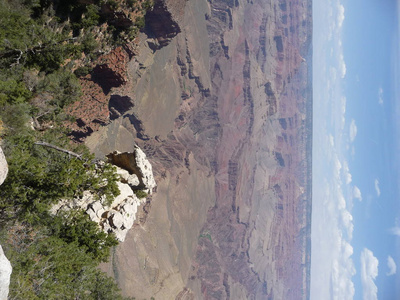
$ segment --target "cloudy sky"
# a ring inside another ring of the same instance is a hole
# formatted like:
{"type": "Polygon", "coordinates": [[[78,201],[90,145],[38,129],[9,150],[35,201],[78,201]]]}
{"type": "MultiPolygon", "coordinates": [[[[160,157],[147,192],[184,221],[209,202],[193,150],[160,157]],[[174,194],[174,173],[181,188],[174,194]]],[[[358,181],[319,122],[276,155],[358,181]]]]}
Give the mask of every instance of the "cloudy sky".
{"type": "Polygon", "coordinates": [[[313,152],[313,204],[312,229],[311,296],[312,300],[329,299],[400,299],[400,275],[396,268],[400,261],[400,175],[400,47],[399,28],[400,0],[313,0],[314,27],[313,40],[314,137],[313,152]]]}

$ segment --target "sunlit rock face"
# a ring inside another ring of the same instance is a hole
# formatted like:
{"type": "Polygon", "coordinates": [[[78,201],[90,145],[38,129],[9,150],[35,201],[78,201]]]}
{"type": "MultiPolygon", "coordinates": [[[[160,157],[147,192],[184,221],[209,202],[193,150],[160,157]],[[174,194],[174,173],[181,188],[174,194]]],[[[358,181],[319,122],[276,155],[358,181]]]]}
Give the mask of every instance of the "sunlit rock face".
{"type": "Polygon", "coordinates": [[[2,149],[0,146],[0,184],[2,184],[6,178],[6,177],[8,173],[8,165],[2,149]]]}
{"type": "Polygon", "coordinates": [[[8,295],[9,290],[10,278],[12,272],[12,268],[10,263],[6,256],[5,255],[1,246],[0,244],[0,300],[6,300],[8,295]]]}
{"type": "MultiPolygon", "coordinates": [[[[9,261],[5,255],[1,246],[0,244],[0,300],[6,300],[8,295],[9,290],[10,278],[12,271],[12,267],[9,261]]],[[[8,165],[1,147],[0,148],[0,185],[3,183],[7,175],[8,171],[8,165]]]]}
{"type": "Polygon", "coordinates": [[[146,190],[150,195],[153,189],[157,186],[153,174],[152,167],[150,163],[147,159],[146,154],[136,145],[132,153],[128,152],[121,153],[117,151],[107,155],[110,163],[126,170],[131,174],[136,175],[139,181],[138,188],[146,190]]]}

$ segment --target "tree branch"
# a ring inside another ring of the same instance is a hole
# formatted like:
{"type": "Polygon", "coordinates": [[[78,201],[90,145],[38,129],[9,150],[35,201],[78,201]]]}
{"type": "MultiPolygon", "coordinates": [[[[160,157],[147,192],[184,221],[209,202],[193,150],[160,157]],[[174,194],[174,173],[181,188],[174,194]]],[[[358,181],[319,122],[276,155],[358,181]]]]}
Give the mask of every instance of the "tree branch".
{"type": "Polygon", "coordinates": [[[82,155],[76,153],[66,149],[62,148],[59,147],[46,142],[43,142],[39,141],[34,143],[35,145],[39,145],[51,148],[68,154],[77,158],[81,160],[82,160],[82,155]]]}

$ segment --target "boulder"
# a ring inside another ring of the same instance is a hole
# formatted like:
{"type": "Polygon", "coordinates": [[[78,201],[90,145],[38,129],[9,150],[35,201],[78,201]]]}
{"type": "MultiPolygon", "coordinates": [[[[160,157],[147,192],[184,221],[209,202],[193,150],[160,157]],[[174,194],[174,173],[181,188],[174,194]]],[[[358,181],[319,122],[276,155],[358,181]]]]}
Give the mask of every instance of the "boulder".
{"type": "Polygon", "coordinates": [[[102,220],[100,224],[104,231],[110,233],[114,233],[116,237],[119,241],[123,242],[129,229],[133,226],[138,208],[138,206],[143,202],[134,195],[127,198],[117,206],[111,209],[104,214],[102,220]]]}
{"type": "Polygon", "coordinates": [[[112,201],[111,207],[113,207],[117,206],[129,197],[135,196],[134,195],[134,193],[132,189],[128,184],[120,182],[117,182],[118,187],[120,191],[120,195],[114,198],[113,203],[112,201]]]}
{"type": "Polygon", "coordinates": [[[117,174],[120,176],[121,182],[129,184],[132,187],[137,187],[141,184],[140,183],[138,176],[135,174],[130,174],[128,171],[121,168],[117,167],[117,174]]]}
{"type": "Polygon", "coordinates": [[[116,151],[108,155],[109,162],[121,168],[127,170],[131,174],[135,174],[138,178],[140,183],[137,188],[147,190],[151,194],[154,187],[156,187],[156,183],[153,176],[152,167],[145,154],[136,144],[133,152],[125,152],[123,153],[116,151]]]}
{"type": "Polygon", "coordinates": [[[0,300],[6,300],[8,296],[10,280],[10,278],[12,271],[12,267],[9,261],[5,255],[1,246],[0,244],[0,300]]]}
{"type": "Polygon", "coordinates": [[[0,186],[3,183],[8,173],[8,165],[5,156],[1,147],[0,148],[0,186]]]}

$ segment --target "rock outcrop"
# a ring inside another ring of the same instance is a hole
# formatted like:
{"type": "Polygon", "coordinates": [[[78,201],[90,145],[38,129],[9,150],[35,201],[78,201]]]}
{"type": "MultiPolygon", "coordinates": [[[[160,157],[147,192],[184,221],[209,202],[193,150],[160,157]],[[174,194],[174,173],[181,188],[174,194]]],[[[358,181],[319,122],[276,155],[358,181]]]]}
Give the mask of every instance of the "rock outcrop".
{"type": "Polygon", "coordinates": [[[126,170],[131,174],[135,174],[139,180],[138,189],[146,190],[150,195],[153,189],[156,185],[155,180],[153,176],[152,167],[150,163],[147,159],[145,153],[136,145],[132,153],[127,152],[121,153],[117,151],[107,156],[110,163],[126,170]]]}
{"type": "MultiPolygon", "coordinates": [[[[12,267],[9,261],[5,255],[1,246],[0,244],[0,300],[6,300],[8,295],[9,290],[10,278],[12,271],[12,267]]],[[[5,157],[1,147],[0,148],[0,185],[3,183],[7,175],[8,171],[8,165],[5,157]]]]}
{"type": "Polygon", "coordinates": [[[140,198],[136,196],[135,191],[146,191],[149,195],[156,185],[153,175],[152,168],[144,153],[139,147],[135,146],[135,151],[132,153],[120,153],[116,152],[109,155],[110,162],[117,166],[117,173],[121,179],[117,183],[120,193],[111,204],[106,204],[106,199],[103,197],[98,199],[89,191],[85,191],[81,197],[73,199],[64,199],[52,207],[51,213],[56,214],[62,211],[67,211],[73,209],[83,209],[89,216],[91,220],[99,224],[100,228],[105,232],[110,233],[114,233],[116,237],[120,242],[124,241],[127,233],[134,223],[136,219],[136,214],[139,206],[145,202],[145,198],[140,198]]]}
{"type": "MultiPolygon", "coordinates": [[[[114,233],[117,239],[121,242],[123,242],[128,231],[133,225],[135,220],[138,207],[145,202],[145,198],[139,199],[135,194],[131,186],[127,183],[117,182],[120,193],[113,201],[111,204],[107,205],[104,197],[98,199],[89,191],[85,191],[81,197],[73,199],[63,199],[51,208],[51,214],[57,214],[62,211],[67,211],[73,209],[82,209],[88,214],[91,220],[99,224],[100,228],[105,232],[110,233],[114,233]]],[[[119,169],[117,173],[122,174],[121,180],[124,181],[125,174],[124,170],[119,169]]],[[[133,176],[129,176],[130,182],[133,183],[138,182],[133,176]]]]}
{"type": "Polygon", "coordinates": [[[10,278],[12,271],[12,267],[9,261],[6,257],[0,244],[0,300],[6,300],[8,295],[9,290],[10,278]]]}
{"type": "Polygon", "coordinates": [[[159,49],[169,44],[172,38],[182,31],[181,30],[178,24],[174,19],[171,13],[168,9],[165,1],[160,0],[156,0],[152,9],[147,12],[146,17],[146,29],[148,36],[154,38],[154,41],[148,41],[150,47],[154,50],[159,49]]]}
{"type": "Polygon", "coordinates": [[[8,173],[8,165],[5,157],[1,147],[0,148],[0,186],[3,183],[8,173]]]}

